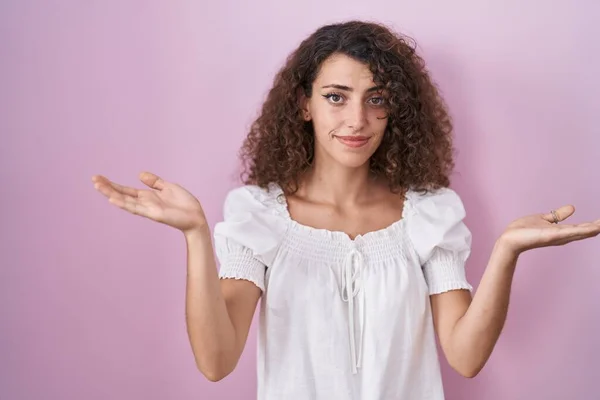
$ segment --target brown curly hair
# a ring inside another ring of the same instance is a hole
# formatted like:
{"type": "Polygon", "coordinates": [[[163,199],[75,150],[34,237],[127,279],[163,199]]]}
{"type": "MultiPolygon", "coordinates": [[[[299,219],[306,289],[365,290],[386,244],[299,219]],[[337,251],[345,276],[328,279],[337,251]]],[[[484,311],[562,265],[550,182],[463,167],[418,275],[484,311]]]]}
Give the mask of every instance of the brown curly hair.
{"type": "Polygon", "coordinates": [[[269,183],[277,183],[288,195],[297,191],[302,173],[311,167],[314,157],[314,134],[312,124],[302,118],[298,94],[301,89],[308,98],[312,96],[312,85],[324,60],[335,53],[347,55],[369,66],[375,83],[382,86],[387,94],[388,123],[381,144],[369,161],[372,173],[385,178],[394,192],[409,188],[419,191],[428,191],[450,186],[449,176],[454,168],[452,138],[452,123],[445,104],[429,75],[424,61],[416,52],[416,45],[412,39],[395,33],[381,24],[359,21],[322,26],[304,41],[288,58],[285,65],[277,74],[259,115],[252,125],[240,151],[243,183],[268,188],[269,183]]]}

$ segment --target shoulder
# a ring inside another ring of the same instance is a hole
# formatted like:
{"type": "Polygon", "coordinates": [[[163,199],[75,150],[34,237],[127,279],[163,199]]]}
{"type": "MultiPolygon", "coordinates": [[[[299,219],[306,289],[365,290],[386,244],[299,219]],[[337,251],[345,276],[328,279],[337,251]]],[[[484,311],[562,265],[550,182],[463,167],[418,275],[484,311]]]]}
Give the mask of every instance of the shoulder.
{"type": "Polygon", "coordinates": [[[461,196],[457,192],[450,188],[446,187],[436,189],[426,192],[421,192],[409,190],[407,194],[407,197],[416,211],[425,211],[433,207],[444,208],[460,208],[464,209],[464,207],[461,196]]]}
{"type": "Polygon", "coordinates": [[[287,222],[282,213],[282,206],[277,199],[278,193],[276,187],[272,186],[270,190],[251,185],[245,185],[230,190],[226,196],[223,209],[223,220],[215,224],[214,235],[218,245],[222,247],[226,243],[228,248],[232,242],[236,243],[251,250],[253,254],[265,264],[270,264],[287,230],[287,222]]]}
{"type": "Polygon", "coordinates": [[[238,213],[257,212],[267,212],[273,214],[281,214],[284,210],[284,205],[281,199],[282,192],[278,185],[272,183],[268,188],[263,188],[256,185],[243,185],[230,190],[226,195],[223,207],[224,220],[226,220],[238,213]]]}
{"type": "Polygon", "coordinates": [[[461,198],[457,192],[449,188],[441,188],[425,193],[412,191],[408,193],[407,199],[410,203],[410,212],[407,218],[408,233],[422,260],[426,260],[436,246],[448,248],[458,248],[469,247],[471,242],[471,234],[464,222],[466,211],[461,198]]]}
{"type": "Polygon", "coordinates": [[[441,223],[444,221],[449,222],[451,221],[456,222],[466,217],[466,211],[461,196],[451,188],[444,187],[425,193],[409,190],[406,196],[408,212],[408,218],[417,223],[437,221],[441,223]]]}

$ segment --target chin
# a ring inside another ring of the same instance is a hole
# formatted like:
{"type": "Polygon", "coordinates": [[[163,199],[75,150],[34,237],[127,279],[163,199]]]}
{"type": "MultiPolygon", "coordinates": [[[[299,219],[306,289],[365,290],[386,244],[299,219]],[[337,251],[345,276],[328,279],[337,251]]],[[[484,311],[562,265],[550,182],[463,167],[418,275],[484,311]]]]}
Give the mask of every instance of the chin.
{"type": "Polygon", "coordinates": [[[315,159],[322,160],[319,162],[333,163],[343,167],[354,169],[363,167],[368,164],[371,157],[377,149],[378,143],[374,143],[369,146],[365,146],[361,148],[353,149],[337,146],[322,146],[318,142],[315,151],[315,159]]]}
{"type": "Polygon", "coordinates": [[[351,154],[345,153],[347,154],[337,154],[333,157],[336,162],[340,165],[349,168],[358,168],[362,167],[366,164],[368,164],[371,154],[361,154],[359,153],[351,154]]]}

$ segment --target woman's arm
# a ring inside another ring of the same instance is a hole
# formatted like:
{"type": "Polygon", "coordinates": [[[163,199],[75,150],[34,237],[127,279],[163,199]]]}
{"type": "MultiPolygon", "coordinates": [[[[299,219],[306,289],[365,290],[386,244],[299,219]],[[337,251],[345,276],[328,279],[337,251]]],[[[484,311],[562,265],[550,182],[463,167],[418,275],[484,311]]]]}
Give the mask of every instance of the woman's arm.
{"type": "Polygon", "coordinates": [[[479,286],[472,300],[470,292],[463,290],[448,292],[431,296],[432,309],[434,324],[444,353],[449,363],[457,372],[466,377],[474,377],[480,372],[489,358],[503,328],[507,315],[511,286],[518,257],[502,244],[499,240],[495,246],[486,269],[479,286]]]}
{"type": "Polygon", "coordinates": [[[262,291],[253,283],[245,280],[219,279],[214,257],[209,227],[204,227],[184,233],[187,245],[187,259],[186,318],[188,335],[198,368],[208,380],[217,381],[231,373],[237,364],[244,348],[254,313],[262,291]]]}
{"type": "Polygon", "coordinates": [[[142,190],[117,184],[100,175],[95,175],[92,179],[95,188],[108,198],[109,202],[128,212],[175,228],[184,233],[187,245],[187,260],[186,318],[188,334],[198,368],[208,379],[214,381],[222,379],[235,368],[244,347],[249,329],[261,291],[255,284],[248,281],[219,280],[215,261],[210,232],[201,204],[191,193],[179,185],[164,180],[153,173],[144,172],[138,177],[150,189],[142,190]]]}
{"type": "Polygon", "coordinates": [[[476,293],[472,299],[470,292],[463,290],[452,291],[431,296],[432,311],[435,328],[445,355],[450,365],[462,375],[466,377],[473,377],[479,373],[489,358],[502,330],[506,319],[512,282],[519,255],[524,252],[536,248],[564,245],[571,242],[597,236],[600,232],[600,220],[576,225],[559,225],[557,224],[571,216],[575,210],[573,206],[566,206],[556,210],[556,218],[551,214],[538,214],[521,218],[511,223],[496,243],[488,264],[476,293]]]}

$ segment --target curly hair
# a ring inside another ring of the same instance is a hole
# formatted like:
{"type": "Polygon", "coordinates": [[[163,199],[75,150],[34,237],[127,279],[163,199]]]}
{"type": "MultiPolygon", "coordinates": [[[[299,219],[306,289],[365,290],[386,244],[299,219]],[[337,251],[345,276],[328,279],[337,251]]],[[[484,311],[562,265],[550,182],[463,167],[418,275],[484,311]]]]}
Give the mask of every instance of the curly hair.
{"type": "Polygon", "coordinates": [[[394,32],[381,24],[359,21],[341,23],[323,26],[303,41],[297,49],[289,55],[284,66],[277,74],[259,115],[253,123],[240,151],[243,183],[268,188],[269,183],[277,183],[288,195],[298,190],[300,176],[313,164],[315,139],[312,124],[302,118],[298,95],[301,89],[308,98],[312,96],[312,85],[323,62],[333,54],[343,54],[362,62],[370,68],[375,83],[382,86],[386,94],[388,122],[381,144],[369,160],[372,173],[385,178],[394,192],[409,188],[424,192],[450,186],[449,176],[454,168],[452,137],[452,123],[445,103],[428,73],[424,61],[416,52],[416,45],[412,39],[394,32]]]}

